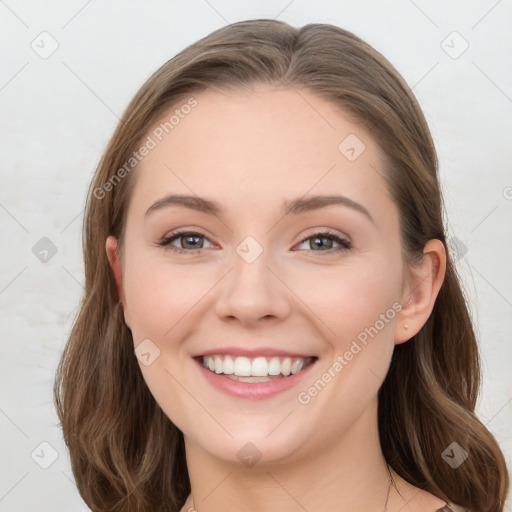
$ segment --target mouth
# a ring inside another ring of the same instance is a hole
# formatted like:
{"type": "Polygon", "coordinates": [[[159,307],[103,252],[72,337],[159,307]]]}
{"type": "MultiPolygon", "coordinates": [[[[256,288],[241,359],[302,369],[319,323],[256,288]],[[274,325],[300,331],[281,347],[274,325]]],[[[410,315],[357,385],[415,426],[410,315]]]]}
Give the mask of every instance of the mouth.
{"type": "Polygon", "coordinates": [[[302,372],[318,359],[316,356],[304,357],[274,356],[270,357],[266,356],[258,356],[254,357],[238,356],[226,354],[212,354],[210,355],[198,356],[194,358],[208,371],[219,376],[235,381],[255,384],[268,382],[281,379],[285,379],[302,372]]]}
{"type": "Polygon", "coordinates": [[[256,400],[269,399],[297,387],[308,375],[312,375],[316,363],[319,357],[307,352],[293,352],[273,347],[244,348],[239,346],[224,346],[191,355],[200,376],[200,382],[232,398],[248,400],[256,400]]]}

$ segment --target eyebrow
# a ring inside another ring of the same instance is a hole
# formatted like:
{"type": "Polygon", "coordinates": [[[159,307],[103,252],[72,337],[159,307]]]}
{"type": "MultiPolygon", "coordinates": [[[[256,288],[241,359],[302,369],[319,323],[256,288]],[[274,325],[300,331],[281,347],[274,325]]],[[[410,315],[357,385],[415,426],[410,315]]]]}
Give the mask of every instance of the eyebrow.
{"type": "MultiPolygon", "coordinates": [[[[316,210],[330,206],[335,205],[347,207],[365,215],[372,223],[376,223],[368,210],[362,205],[345,196],[339,195],[316,195],[314,196],[303,197],[289,201],[284,201],[282,208],[283,215],[291,214],[296,215],[309,211],[316,210]]],[[[220,216],[222,212],[222,206],[216,201],[195,196],[170,194],[160,199],[151,205],[146,211],[145,216],[164,207],[177,206],[183,207],[211,215],[220,216]]]]}

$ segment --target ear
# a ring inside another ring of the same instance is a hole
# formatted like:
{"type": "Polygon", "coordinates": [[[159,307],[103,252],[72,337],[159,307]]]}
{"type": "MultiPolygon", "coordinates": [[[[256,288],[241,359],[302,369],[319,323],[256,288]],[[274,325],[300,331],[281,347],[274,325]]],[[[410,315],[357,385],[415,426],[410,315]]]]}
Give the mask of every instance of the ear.
{"type": "Polygon", "coordinates": [[[117,251],[118,247],[118,243],[116,238],[112,236],[109,236],[106,241],[106,251],[109,263],[114,275],[119,299],[124,311],[125,322],[129,328],[130,326],[130,317],[126,303],[123,288],[122,263],[117,251]]]}
{"type": "Polygon", "coordinates": [[[446,267],[446,253],[444,245],[440,240],[432,239],[425,244],[422,263],[417,267],[411,269],[409,278],[401,299],[402,309],[399,314],[395,329],[395,344],[402,344],[418,333],[428,319],[434,307],[435,301],[445,277],[446,267]]]}

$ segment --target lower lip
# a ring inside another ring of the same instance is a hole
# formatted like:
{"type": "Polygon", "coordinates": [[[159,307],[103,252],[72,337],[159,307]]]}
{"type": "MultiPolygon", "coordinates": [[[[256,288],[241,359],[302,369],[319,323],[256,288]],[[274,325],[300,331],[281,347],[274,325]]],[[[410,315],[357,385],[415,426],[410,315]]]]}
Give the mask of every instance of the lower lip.
{"type": "Polygon", "coordinates": [[[238,398],[253,400],[260,400],[272,397],[291,388],[299,383],[303,378],[309,374],[317,359],[313,360],[305,369],[295,374],[285,377],[267,382],[251,383],[237,381],[213,372],[203,367],[201,360],[194,359],[198,365],[202,374],[211,385],[229,395],[238,398]]]}

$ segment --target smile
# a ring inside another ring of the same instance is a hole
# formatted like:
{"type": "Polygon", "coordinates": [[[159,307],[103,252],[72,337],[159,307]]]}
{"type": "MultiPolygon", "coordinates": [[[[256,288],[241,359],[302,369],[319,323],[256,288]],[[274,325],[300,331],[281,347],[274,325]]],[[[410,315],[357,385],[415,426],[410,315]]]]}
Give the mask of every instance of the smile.
{"type": "Polygon", "coordinates": [[[286,377],[298,373],[307,367],[313,361],[313,357],[304,358],[300,357],[296,358],[286,357],[264,357],[260,356],[252,358],[241,356],[236,357],[228,355],[211,355],[202,357],[202,361],[203,367],[217,374],[222,374],[234,380],[245,382],[265,382],[286,377]]]}
{"type": "Polygon", "coordinates": [[[211,351],[209,355],[197,356],[193,357],[201,374],[206,382],[222,393],[240,399],[257,400],[268,399],[293,388],[308,375],[318,359],[316,356],[297,357],[270,355],[266,356],[258,355],[250,357],[231,354],[216,354],[211,351]]]}

